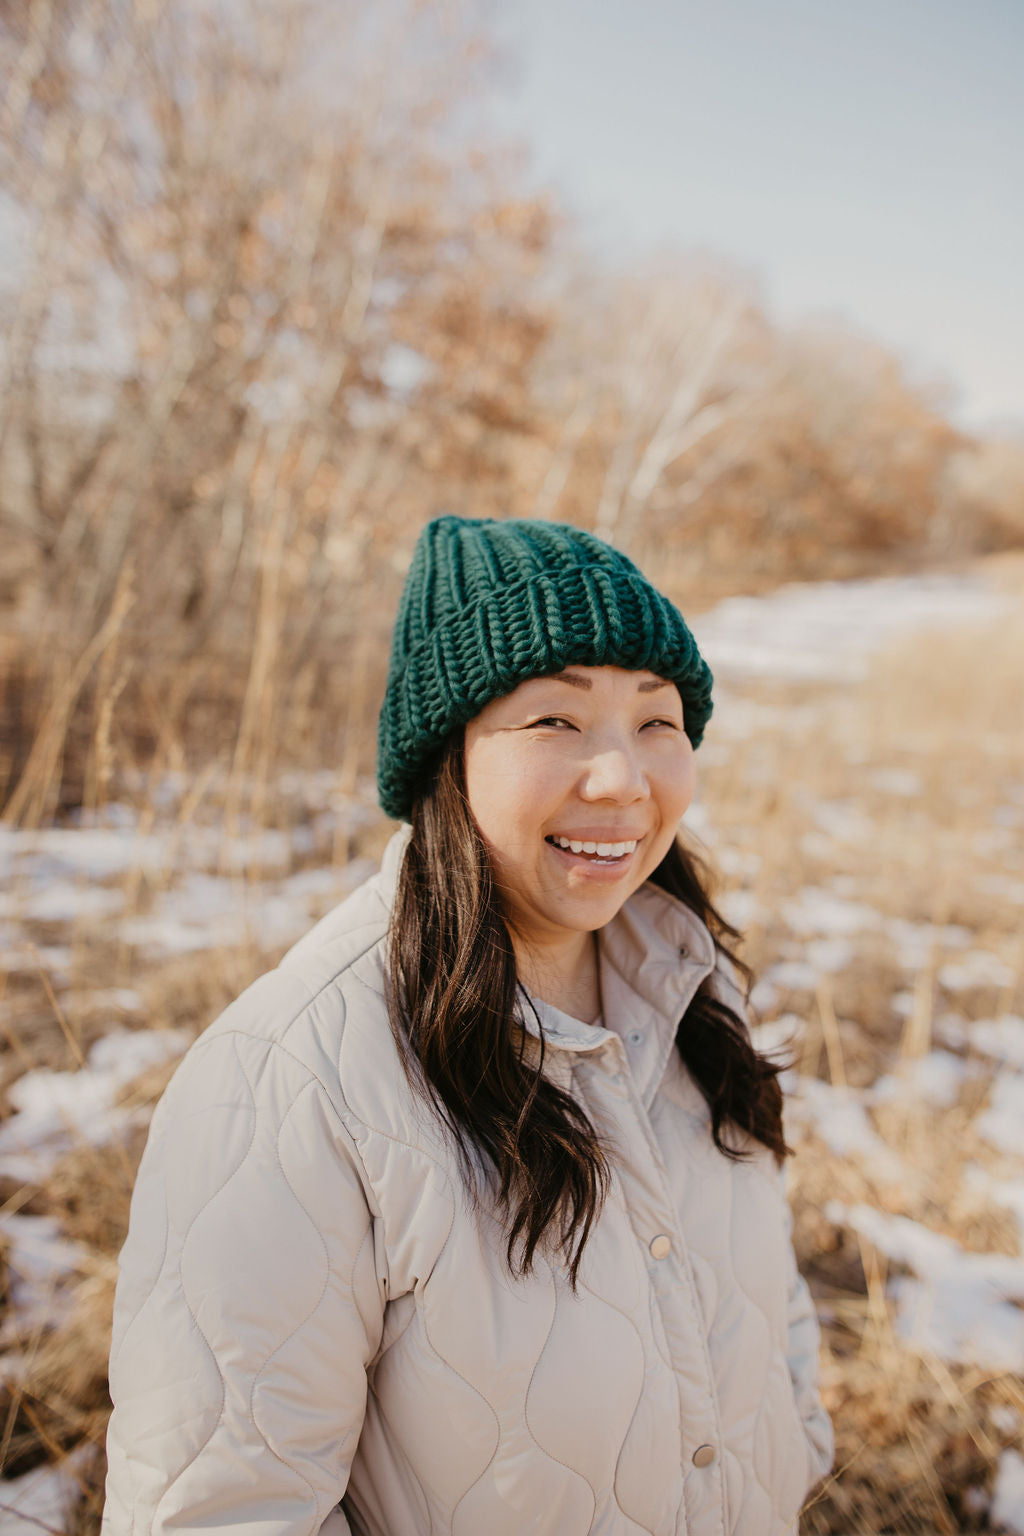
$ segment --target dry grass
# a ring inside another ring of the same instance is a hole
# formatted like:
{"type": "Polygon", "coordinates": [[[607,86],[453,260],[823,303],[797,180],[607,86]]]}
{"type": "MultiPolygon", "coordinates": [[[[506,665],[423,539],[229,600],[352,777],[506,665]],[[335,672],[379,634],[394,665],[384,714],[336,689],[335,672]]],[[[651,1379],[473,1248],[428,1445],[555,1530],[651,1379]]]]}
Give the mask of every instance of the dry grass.
{"type": "MultiPolygon", "coordinates": [[[[910,974],[896,962],[886,928],[855,935],[855,960],[815,994],[782,993],[767,1016],[792,1009],[804,1023],[800,1068],[863,1087],[930,1051],[936,1018],[952,1006],[974,1019],[1020,1010],[1024,1001],[1024,950],[1020,906],[997,895],[989,882],[1024,877],[1024,836],[1008,848],[992,813],[1016,808],[1024,825],[1020,765],[1024,760],[1024,602],[1013,617],[966,630],[918,636],[885,653],[856,692],[809,699],[807,689],[773,690],[798,716],[791,725],[728,750],[703,773],[703,790],[722,846],[756,854],[761,862],[745,886],[756,894],[756,916],[747,929],[746,955],[760,972],[792,941],[782,910],[804,887],[835,889],[893,921],[963,926],[971,946],[1003,957],[1013,978],[1009,985],[948,993],[938,980],[942,965],[960,952],[937,941],[910,974]],[[850,807],[871,824],[870,835],[823,835],[816,811],[825,802],[850,807]],[[895,769],[915,774],[921,788],[911,796],[895,795],[874,777],[895,769]],[[893,1009],[898,991],[913,994],[909,1017],[893,1009]]],[[[1020,1232],[1007,1211],[986,1203],[963,1179],[968,1162],[1000,1171],[1000,1157],[973,1129],[992,1075],[983,1066],[952,1107],[940,1110],[916,1102],[877,1106],[874,1127],[913,1175],[893,1181],[833,1152],[813,1133],[804,1135],[790,1169],[797,1253],[823,1311],[823,1389],[838,1432],[836,1471],[805,1516],[805,1533],[955,1532],[986,1529],[976,1491],[990,1488],[997,1451],[1013,1437],[994,1428],[991,1411],[1002,1404],[1024,1412],[1020,1379],[955,1365],[919,1354],[896,1335],[885,1291],[886,1260],[823,1214],[829,1201],[866,1204],[911,1218],[975,1251],[1018,1253],[1020,1232]]],[[[1024,598],[1024,569],[1019,561],[1000,561],[999,579],[1024,598]]]]}
{"type": "MultiPolygon", "coordinates": [[[[728,890],[742,888],[754,902],[744,953],[759,973],[806,943],[790,927],[786,909],[806,887],[827,889],[882,913],[881,925],[850,936],[852,960],[813,991],[779,988],[763,1016],[794,1012],[804,1024],[798,1050],[801,1071],[859,1088],[929,1052],[942,1014],[954,1006],[969,1018],[994,1016],[1024,1005],[1020,908],[999,894],[999,880],[1024,878],[1024,859],[995,834],[1021,809],[1019,766],[1024,759],[1024,603],[1013,621],[912,639],[885,653],[862,685],[846,689],[767,686],[729,690],[719,707],[720,733],[701,756],[701,784],[728,890]],[[960,953],[941,933],[947,923],[968,929],[970,947],[992,951],[1010,968],[1012,983],[952,993],[941,984],[942,966],[960,953]],[[909,971],[892,940],[892,925],[933,924],[938,931],[909,971]],[[738,707],[773,705],[747,737],[727,738],[730,697],[738,707]],[[916,776],[917,790],[900,794],[893,770],[916,776]]],[[[985,1530],[976,1489],[990,1489],[998,1451],[1010,1440],[993,1408],[1024,1408],[1019,1380],[927,1357],[906,1344],[893,1327],[885,1259],[827,1212],[830,1200],[902,1214],[979,1252],[1017,1252],[1019,1235],[1006,1210],[990,1205],[963,1176],[968,1161],[999,1171],[999,1157],[974,1129],[991,1077],[982,1066],[946,1110],[896,1102],[873,1110],[874,1128],[913,1173],[903,1180],[834,1153],[811,1128],[800,1133],[791,1172],[797,1251],[823,1314],[823,1389],[837,1429],[837,1469],[804,1516],[805,1536],[985,1530]]],[[[23,1365],[7,1379],[0,1405],[0,1465],[9,1477],[86,1442],[96,1448],[75,1525],[83,1533],[98,1529],[106,1398],[105,1365],[115,1255],[125,1231],[131,1177],[144,1134],[140,1131],[109,1147],[82,1147],[62,1157],[43,1186],[0,1186],[4,1210],[53,1215],[89,1256],[64,1322],[22,1340],[23,1365]]],[[[119,938],[117,924],[98,919],[72,930],[42,921],[31,926],[41,962],[7,974],[3,999],[6,1047],[0,1054],[0,1094],[30,1065],[69,1070],[111,1024],[201,1027],[276,954],[257,944],[149,960],[119,938]],[[50,984],[47,945],[70,945],[65,988],[50,984]],[[113,988],[134,990],[120,1013],[94,997],[113,988]]],[[[314,819],[296,866],[377,855],[389,830],[378,817],[351,816],[340,835],[314,819]]],[[[223,819],[239,781],[216,770],[193,780],[176,811],[179,834],[223,819]]],[[[115,876],[129,915],[145,915],[177,876],[168,868],[115,876]]],[[[294,830],[304,812],[266,763],[260,769],[264,825],[294,830]]],[[[154,1103],[171,1069],[159,1067],[131,1087],[134,1105],[154,1103]]],[[[136,797],[142,831],[167,819],[143,785],[136,797]]],[[[1023,563],[1003,560],[998,578],[1024,597],[1023,563]]],[[[260,871],[251,867],[238,875],[240,895],[260,871]]],[[[357,805],[362,792],[352,772],[347,786],[357,805]]]]}

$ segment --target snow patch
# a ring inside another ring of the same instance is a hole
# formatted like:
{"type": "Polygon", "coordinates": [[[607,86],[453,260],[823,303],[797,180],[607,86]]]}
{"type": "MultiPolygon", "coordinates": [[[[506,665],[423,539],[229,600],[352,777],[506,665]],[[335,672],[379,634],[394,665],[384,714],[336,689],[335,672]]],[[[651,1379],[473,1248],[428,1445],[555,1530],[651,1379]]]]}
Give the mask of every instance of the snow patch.
{"type": "Polygon", "coordinates": [[[136,1114],[116,1106],[119,1093],[143,1072],[183,1053],[192,1038],[184,1029],[151,1029],[134,1031],[117,1030],[94,1043],[83,1069],[63,1072],[40,1068],[27,1072],[9,1087],[7,1096],[16,1113],[0,1125],[0,1174],[33,1183],[45,1178],[59,1156],[78,1140],[94,1145],[104,1144],[133,1122],[136,1114]]]}
{"type": "Polygon", "coordinates": [[[996,592],[984,578],[970,574],[937,573],[905,577],[789,584],[763,597],[731,597],[691,622],[702,653],[716,673],[739,678],[771,677],[791,680],[856,681],[867,675],[870,656],[905,634],[934,627],[947,631],[950,625],[996,618],[1011,607],[1011,596],[996,592]]]}
{"type": "Polygon", "coordinates": [[[1008,965],[988,951],[972,950],[957,961],[948,963],[941,967],[938,973],[939,983],[948,990],[964,990],[982,987],[1010,987],[1014,981],[1014,974],[1008,965]]]}
{"type": "Polygon", "coordinates": [[[1024,1156],[1024,1075],[1004,1072],[993,1081],[989,1106],[975,1121],[975,1128],[990,1144],[1011,1155],[1024,1156]]]}
{"type": "Polygon", "coordinates": [[[18,1334],[54,1323],[67,1309],[67,1297],[61,1299],[58,1294],[61,1282],[79,1270],[88,1257],[83,1246],[63,1238],[56,1217],[10,1213],[0,1215],[0,1232],[5,1244],[4,1256],[11,1304],[18,1334]]]}
{"type": "Polygon", "coordinates": [[[1024,1536],[1024,1457],[1012,1449],[1005,1449],[1000,1456],[990,1512],[990,1519],[995,1529],[1009,1533],[1013,1536],[1024,1536]]]}
{"type": "Polygon", "coordinates": [[[804,887],[795,899],[784,903],[782,910],[783,916],[791,930],[802,935],[820,934],[832,937],[847,936],[878,927],[882,920],[875,908],[845,899],[819,887],[804,887]]]}
{"type": "Polygon", "coordinates": [[[837,1224],[850,1226],[889,1259],[910,1269],[913,1273],[890,1279],[889,1289],[895,1303],[897,1331],[911,1344],[948,1362],[977,1365],[986,1369],[1021,1373],[1024,1367],[1024,1259],[1000,1254],[968,1252],[948,1237],[930,1230],[910,1218],[884,1213],[862,1203],[849,1208],[834,1200],[826,1205],[826,1216],[837,1224]]]}
{"type": "Polygon", "coordinates": [[[887,1074],[877,1079],[867,1094],[868,1101],[876,1105],[909,1101],[925,1103],[938,1108],[947,1108],[956,1103],[965,1077],[979,1070],[946,1050],[935,1050],[924,1056],[906,1061],[897,1073],[887,1074]]]}
{"type": "Polygon", "coordinates": [[[73,1452],[56,1465],[42,1465],[16,1478],[0,1480],[0,1536],[40,1536],[40,1532],[60,1532],[66,1530],[73,1510],[83,1491],[82,1476],[91,1448],[85,1447],[73,1452]]]}
{"type": "Polygon", "coordinates": [[[904,1171],[902,1160],[881,1138],[872,1125],[862,1098],[857,1091],[848,1087],[831,1085],[820,1079],[803,1076],[799,1079],[797,1090],[787,1101],[787,1112],[791,1118],[812,1124],[817,1134],[837,1156],[860,1158],[868,1166],[886,1178],[902,1178],[904,1171]]]}

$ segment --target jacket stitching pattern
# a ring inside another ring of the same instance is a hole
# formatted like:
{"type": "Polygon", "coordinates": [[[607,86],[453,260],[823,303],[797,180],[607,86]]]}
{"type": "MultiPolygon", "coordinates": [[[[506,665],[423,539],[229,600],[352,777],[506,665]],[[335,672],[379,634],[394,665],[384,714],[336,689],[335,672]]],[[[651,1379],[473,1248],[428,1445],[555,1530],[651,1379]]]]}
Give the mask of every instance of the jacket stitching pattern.
{"type": "MultiPolygon", "coordinates": [[[[494,1419],[496,1428],[496,1441],[494,1449],[485,1466],[476,1476],[455,1502],[451,1509],[449,1521],[449,1533],[453,1530],[455,1512],[461,1502],[478,1482],[492,1463],[501,1439],[501,1426],[494,1408],[490,1402],[439,1349],[430,1335],[425,1312],[422,1302],[422,1287],[417,1286],[415,1294],[417,1311],[419,1315],[424,1337],[430,1349],[439,1362],[455,1376],[478,1398],[485,1404],[494,1419]]],[[[434,1262],[435,1268],[446,1250],[454,1230],[456,1209],[453,1200],[450,1215],[449,1226],[441,1247],[434,1262]]]]}
{"type": "Polygon", "coordinates": [[[533,1366],[523,1399],[523,1420],[531,1439],[537,1448],[547,1459],[564,1468],[582,1481],[590,1491],[595,1514],[597,1509],[597,1493],[590,1481],[584,1474],[547,1450],[537,1438],[529,1419],[529,1401],[536,1374],[552,1336],[558,1311],[558,1289],[549,1265],[547,1266],[552,1291],[552,1310],[550,1322],[545,1337],[533,1366]]]}
{"type": "MultiPolygon", "coordinates": [[[[625,1509],[619,1497],[618,1488],[618,1475],[622,1457],[631,1431],[644,1396],[644,1380],[642,1379],[630,1419],[622,1438],[616,1460],[612,1483],[612,1492],[616,1506],[624,1516],[646,1533],[646,1536],[655,1536],[655,1533],[651,1531],[625,1509]]],[[[646,1354],[643,1338],[635,1321],[624,1309],[608,1298],[602,1296],[589,1285],[583,1282],[584,1288],[597,1299],[624,1318],[636,1334],[643,1360],[646,1354]]]]}
{"type": "MultiPolygon", "coordinates": [[[[391,1352],[406,1336],[416,1317],[416,1310],[414,1305],[403,1328],[373,1359],[371,1363],[373,1369],[377,1370],[391,1352]]],[[[389,1301],[386,1305],[390,1306],[394,1304],[389,1301]]]]}
{"type": "Polygon", "coordinates": [[[193,1326],[208,1352],[218,1375],[221,1392],[221,1401],[211,1431],[169,1482],[154,1510],[154,1524],[160,1508],[175,1485],[198,1460],[213,1439],[222,1420],[226,1401],[226,1381],[217,1355],[201,1327],[186,1288],[182,1270],[189,1238],[199,1218],[241,1168],[254,1142],[256,1133],[256,1117],[252,1091],[238,1052],[237,1041],[233,1041],[233,1049],[242,1079],[245,1083],[253,1115],[252,1129],[248,1145],[238,1163],[226,1176],[218,1187],[208,1195],[194,1215],[183,1238],[178,1263],[178,1276],[179,1288],[193,1326]]]}
{"type": "Polygon", "coordinates": [[[250,1395],[250,1416],[268,1451],[305,1483],[314,1502],[317,1524],[321,1524],[320,1498],[316,1489],[306,1476],[272,1444],[257,1415],[255,1399],[257,1390],[272,1361],[310,1320],[319,1308],[328,1290],[331,1272],[330,1255],[322,1231],[297,1194],[286,1173],[280,1155],[280,1139],[285,1126],[305,1093],[316,1085],[311,1079],[298,1091],[282,1117],[274,1141],[274,1154],[277,1167],[297,1206],[306,1217],[316,1234],[324,1253],[325,1273],[319,1296],[309,1311],[271,1351],[254,1375],[250,1395]]]}
{"type": "Polygon", "coordinates": [[[140,1316],[154,1294],[166,1262],[170,1232],[169,1215],[165,1201],[163,1209],[163,1229],[160,1258],[152,1279],[145,1293],[121,1333],[116,1353],[111,1356],[111,1368],[120,1359],[128,1336],[140,1316]]]}

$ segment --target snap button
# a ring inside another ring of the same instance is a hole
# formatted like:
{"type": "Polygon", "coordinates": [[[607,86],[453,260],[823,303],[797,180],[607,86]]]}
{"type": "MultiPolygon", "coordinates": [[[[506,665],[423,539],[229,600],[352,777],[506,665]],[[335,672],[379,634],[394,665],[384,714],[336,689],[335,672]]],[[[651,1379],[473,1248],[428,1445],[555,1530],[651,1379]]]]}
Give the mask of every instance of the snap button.
{"type": "Polygon", "coordinates": [[[630,1044],[637,1045],[642,1044],[643,1036],[642,1031],[634,1029],[628,1033],[627,1038],[630,1044]]]}
{"type": "Polygon", "coordinates": [[[703,1468],[709,1466],[715,1459],[715,1450],[713,1446],[709,1444],[703,1444],[697,1448],[693,1454],[692,1460],[694,1465],[699,1468],[703,1468]]]}
{"type": "Polygon", "coordinates": [[[649,1251],[657,1261],[669,1255],[672,1246],[670,1237],[665,1234],[658,1234],[649,1242],[649,1251]]]}
{"type": "Polygon", "coordinates": [[[689,948],[685,945],[681,945],[679,949],[679,953],[682,958],[687,958],[689,954],[689,948]]]}

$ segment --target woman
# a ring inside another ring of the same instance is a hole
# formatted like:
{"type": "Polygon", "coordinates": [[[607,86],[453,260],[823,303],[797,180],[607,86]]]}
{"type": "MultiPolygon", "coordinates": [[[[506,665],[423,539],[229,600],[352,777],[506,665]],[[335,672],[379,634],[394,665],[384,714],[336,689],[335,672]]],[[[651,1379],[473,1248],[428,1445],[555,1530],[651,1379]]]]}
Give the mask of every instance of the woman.
{"type": "Polygon", "coordinates": [[[805,1494],[832,1462],[831,1428],[816,1393],[817,1321],[793,1256],[779,1170],[785,1151],[776,1070],[751,1049],[722,922],[675,834],[694,789],[694,753],[711,710],[711,677],[681,616],[622,555],[574,527],[443,517],[423,530],[402,598],[380,731],[379,790],[385,811],[411,823],[393,837],[380,870],[239,999],[191,1048],[157,1110],[135,1191],[115,1310],[106,1531],[417,1536],[583,1536],[584,1532],[762,1536],[794,1530],[805,1494]]]}

